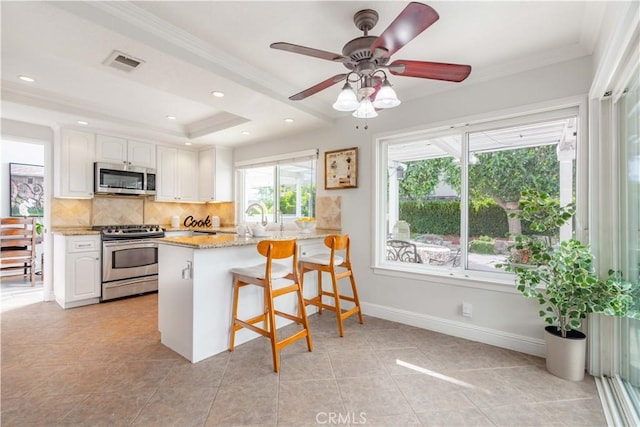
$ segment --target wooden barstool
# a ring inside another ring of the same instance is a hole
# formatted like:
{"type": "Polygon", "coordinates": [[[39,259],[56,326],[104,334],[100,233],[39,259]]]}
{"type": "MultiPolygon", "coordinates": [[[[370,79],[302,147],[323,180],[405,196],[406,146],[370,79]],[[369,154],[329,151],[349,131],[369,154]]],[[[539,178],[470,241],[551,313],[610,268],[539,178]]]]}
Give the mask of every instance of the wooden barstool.
{"type": "Polygon", "coordinates": [[[318,311],[321,315],[324,308],[336,312],[340,338],[344,336],[343,320],[356,313],[358,314],[360,324],[363,324],[363,318],[355,280],[352,269],[350,258],[350,239],[348,235],[329,235],[324,240],[324,245],[331,249],[330,253],[315,254],[301,258],[300,263],[300,282],[303,287],[305,273],[311,271],[318,271],[318,295],[310,299],[305,299],[305,305],[314,305],[318,307],[318,311]],[[339,294],[338,280],[349,277],[352,290],[352,297],[339,294]],[[331,274],[333,292],[323,291],[322,286],[322,271],[331,274]],[[343,312],[341,308],[340,300],[345,300],[354,303],[354,307],[343,312]],[[328,305],[323,302],[323,296],[333,297],[335,305],[328,305]],[[344,250],[345,254],[344,258],[335,252],[344,250]]]}
{"type": "Polygon", "coordinates": [[[267,258],[266,263],[247,268],[235,268],[231,270],[234,280],[233,313],[233,322],[231,334],[229,352],[234,350],[235,335],[238,330],[246,328],[269,338],[271,342],[274,367],[274,371],[278,372],[280,367],[279,350],[305,336],[309,352],[313,348],[299,279],[298,268],[297,244],[295,240],[263,240],[256,245],[259,253],[267,258]],[[242,320],[237,317],[238,309],[239,289],[249,285],[262,286],[264,294],[264,313],[247,320],[242,320]],[[280,341],[277,340],[276,315],[286,318],[301,325],[303,329],[295,334],[280,341]],[[296,316],[275,309],[275,298],[292,292],[296,293],[298,301],[298,308],[296,316]],[[273,289],[272,282],[276,279],[287,279],[294,282],[282,288],[273,289]],[[281,264],[271,262],[275,259],[284,259],[292,257],[292,265],[291,269],[281,264]],[[264,329],[254,325],[259,322],[264,322],[264,329]]]}

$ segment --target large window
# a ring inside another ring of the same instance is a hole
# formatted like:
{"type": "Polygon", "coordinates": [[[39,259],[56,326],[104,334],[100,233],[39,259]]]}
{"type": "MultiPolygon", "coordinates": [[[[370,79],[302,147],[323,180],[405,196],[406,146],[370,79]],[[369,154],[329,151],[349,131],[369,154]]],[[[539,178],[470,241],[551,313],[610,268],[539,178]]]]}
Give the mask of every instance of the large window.
{"type": "MultiPolygon", "coordinates": [[[[462,127],[441,132],[430,132],[386,138],[379,145],[380,167],[386,171],[380,175],[380,215],[384,210],[384,228],[379,228],[379,265],[407,267],[429,271],[447,270],[501,272],[495,265],[504,261],[509,251],[510,242],[515,234],[536,235],[527,225],[508,215],[518,209],[521,192],[525,189],[536,189],[559,199],[562,205],[573,203],[575,198],[575,159],[577,136],[577,108],[521,118],[462,127]]],[[[572,225],[568,225],[555,231],[555,239],[560,240],[572,237],[572,225]]]]}
{"type": "Polygon", "coordinates": [[[262,159],[237,164],[238,199],[238,223],[258,222],[262,220],[262,209],[269,223],[292,222],[299,217],[315,217],[316,171],[317,151],[307,152],[295,153],[277,158],[262,159]]]}
{"type": "MultiPolygon", "coordinates": [[[[620,186],[619,218],[620,230],[620,268],[625,278],[640,286],[640,80],[639,76],[640,68],[637,64],[632,78],[616,105],[619,119],[618,128],[618,137],[620,144],[619,174],[620,186]]],[[[628,396],[630,404],[628,417],[629,423],[637,422],[640,415],[640,319],[624,318],[619,321],[619,334],[616,338],[618,360],[619,372],[628,396]],[[636,414],[632,422],[631,412],[636,414]]],[[[636,290],[636,310],[640,311],[640,288],[636,290]]]]}

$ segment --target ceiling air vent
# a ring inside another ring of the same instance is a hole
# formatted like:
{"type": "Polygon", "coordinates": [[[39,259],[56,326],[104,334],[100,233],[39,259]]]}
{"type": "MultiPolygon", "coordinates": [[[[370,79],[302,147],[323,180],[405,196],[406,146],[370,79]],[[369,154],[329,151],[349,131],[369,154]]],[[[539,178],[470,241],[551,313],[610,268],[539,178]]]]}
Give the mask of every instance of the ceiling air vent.
{"type": "Polygon", "coordinates": [[[127,72],[130,72],[136,69],[145,62],[130,55],[123,53],[119,51],[113,51],[106,59],[103,63],[108,66],[127,72]]]}

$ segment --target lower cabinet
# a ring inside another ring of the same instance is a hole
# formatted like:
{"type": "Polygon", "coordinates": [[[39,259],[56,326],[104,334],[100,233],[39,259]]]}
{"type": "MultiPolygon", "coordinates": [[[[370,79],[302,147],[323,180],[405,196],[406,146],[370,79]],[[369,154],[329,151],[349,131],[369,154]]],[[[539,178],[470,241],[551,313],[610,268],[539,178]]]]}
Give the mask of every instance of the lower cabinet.
{"type": "Polygon", "coordinates": [[[101,295],[101,241],[99,235],[81,236],[72,236],[54,235],[54,291],[57,303],[65,309],[99,302],[101,295]]]}

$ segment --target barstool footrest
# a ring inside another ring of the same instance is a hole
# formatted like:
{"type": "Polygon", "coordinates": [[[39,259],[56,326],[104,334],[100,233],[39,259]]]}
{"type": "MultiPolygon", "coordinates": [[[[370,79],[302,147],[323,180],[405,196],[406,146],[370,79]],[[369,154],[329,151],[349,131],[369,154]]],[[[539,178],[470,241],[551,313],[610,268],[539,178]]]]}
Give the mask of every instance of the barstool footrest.
{"type": "Polygon", "coordinates": [[[286,313],[274,310],[274,313],[279,316],[286,318],[295,322],[302,325],[304,324],[302,318],[286,313]]]}
{"type": "Polygon", "coordinates": [[[359,307],[356,306],[340,314],[343,319],[350,317],[350,316],[359,312],[359,307]]]}
{"type": "Polygon", "coordinates": [[[308,333],[306,329],[302,329],[295,334],[282,340],[277,342],[276,345],[278,349],[286,346],[302,338],[303,338],[307,337],[308,333]]]}
{"type": "Polygon", "coordinates": [[[242,328],[246,328],[266,337],[270,337],[269,332],[250,323],[239,319],[235,319],[234,324],[234,330],[236,331],[241,329],[242,328]],[[240,326],[239,328],[236,326],[240,326]]]}
{"type": "Polygon", "coordinates": [[[321,303],[319,297],[315,297],[311,299],[305,299],[305,305],[313,305],[320,308],[325,309],[336,312],[336,308],[334,306],[328,305],[321,303]]]}
{"type": "Polygon", "coordinates": [[[340,280],[341,279],[352,275],[352,272],[350,270],[340,273],[336,273],[335,278],[336,276],[336,280],[340,280]]]}
{"type": "Polygon", "coordinates": [[[296,283],[282,288],[274,289],[272,291],[272,298],[278,297],[285,294],[297,291],[300,289],[298,284],[296,283]]]}

